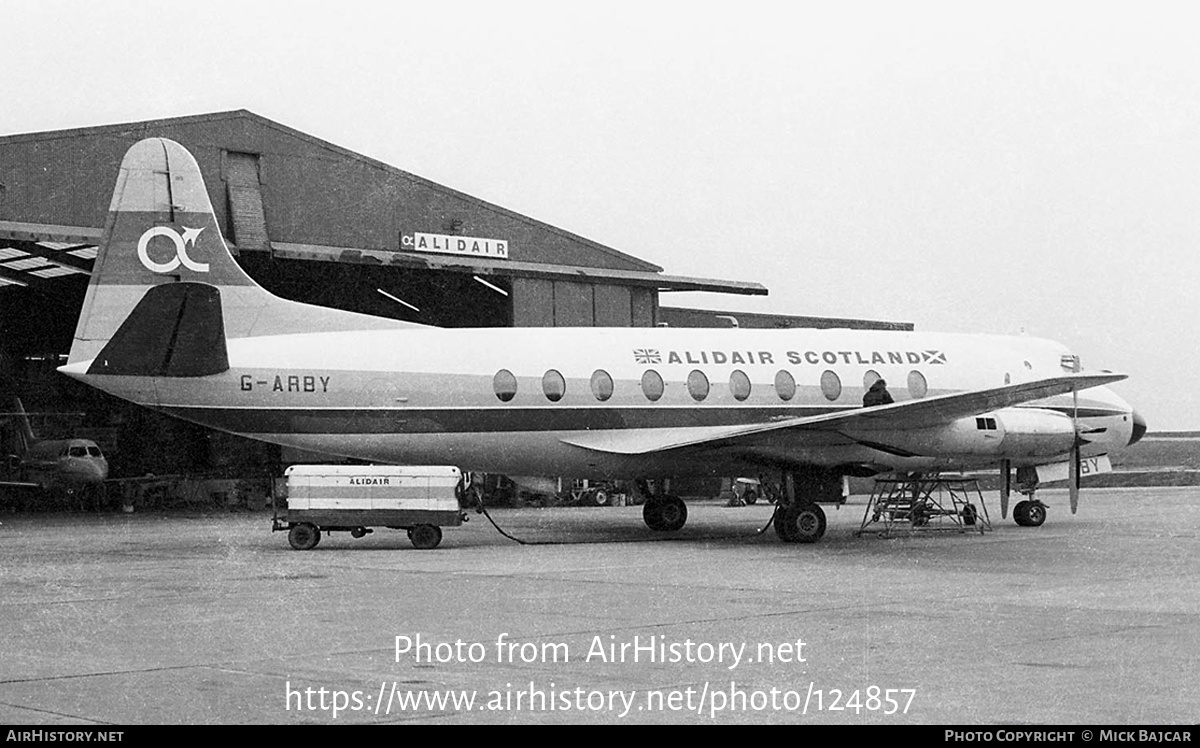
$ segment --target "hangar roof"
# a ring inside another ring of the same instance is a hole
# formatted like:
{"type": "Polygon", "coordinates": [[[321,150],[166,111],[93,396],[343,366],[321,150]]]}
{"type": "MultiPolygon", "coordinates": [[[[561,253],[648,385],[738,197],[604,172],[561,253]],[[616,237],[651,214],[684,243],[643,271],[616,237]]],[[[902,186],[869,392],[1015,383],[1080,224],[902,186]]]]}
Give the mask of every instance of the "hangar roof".
{"type": "Polygon", "coordinates": [[[31,278],[47,279],[79,274],[89,275],[97,252],[96,246],[101,237],[102,230],[63,226],[0,221],[0,287],[8,285],[27,285],[31,278]]]}
{"type": "MultiPolygon", "coordinates": [[[[94,192],[108,193],[111,175],[101,178],[90,151],[72,150],[61,141],[94,143],[99,153],[123,152],[129,140],[186,132],[211,151],[254,149],[274,137],[325,155],[324,159],[350,176],[335,190],[387,191],[386,200],[403,202],[414,190],[431,204],[422,208],[427,216],[444,217],[452,213],[445,205],[478,212],[514,231],[536,237],[527,243],[549,247],[533,256],[494,260],[400,251],[395,231],[365,229],[359,224],[379,219],[379,203],[348,219],[348,225],[328,229],[329,236],[315,236],[291,225],[303,221],[318,222],[307,214],[336,211],[341,194],[325,200],[313,210],[274,206],[281,219],[263,222],[261,194],[258,220],[264,231],[259,241],[245,241],[234,225],[235,250],[269,249],[273,254],[300,259],[386,264],[463,272],[627,284],[667,290],[699,290],[764,296],[768,290],[760,284],[664,275],[660,266],[431,181],[244,110],[0,137],[0,151],[20,154],[0,161],[10,172],[0,183],[0,220],[0,233],[0,285],[88,272],[101,236],[108,195],[97,197],[94,192]],[[48,200],[27,195],[4,206],[4,180],[11,192],[23,180],[39,183],[26,192],[41,192],[48,200]],[[66,189],[44,172],[60,165],[71,175],[66,189]],[[63,219],[94,225],[60,225],[63,219]],[[13,170],[12,162],[33,161],[13,170]]],[[[286,190],[302,172],[263,176],[264,189],[286,190]]],[[[224,155],[197,156],[203,166],[225,178],[227,167],[224,155]]],[[[219,213],[228,208],[224,199],[213,201],[219,213]]],[[[292,161],[311,163],[307,154],[292,161]]],[[[225,187],[209,185],[210,192],[225,187]]]]}

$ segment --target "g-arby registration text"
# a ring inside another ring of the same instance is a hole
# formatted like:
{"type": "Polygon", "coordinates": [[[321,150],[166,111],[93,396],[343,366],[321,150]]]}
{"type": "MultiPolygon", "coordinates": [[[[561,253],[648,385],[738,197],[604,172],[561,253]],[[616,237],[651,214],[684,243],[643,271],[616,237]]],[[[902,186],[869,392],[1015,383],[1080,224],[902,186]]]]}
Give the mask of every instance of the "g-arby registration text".
{"type": "Polygon", "coordinates": [[[71,730],[29,729],[21,730],[9,729],[5,731],[5,742],[72,742],[76,743],[99,742],[122,742],[124,735],[124,731],[71,730]]]}

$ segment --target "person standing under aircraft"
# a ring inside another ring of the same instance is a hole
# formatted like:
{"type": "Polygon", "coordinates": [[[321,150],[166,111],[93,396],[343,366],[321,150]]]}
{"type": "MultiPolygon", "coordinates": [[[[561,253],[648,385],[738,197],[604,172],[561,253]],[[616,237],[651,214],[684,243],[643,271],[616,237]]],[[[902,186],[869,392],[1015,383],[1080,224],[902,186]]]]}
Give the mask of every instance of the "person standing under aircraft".
{"type": "Polygon", "coordinates": [[[886,381],[882,378],[875,381],[864,395],[863,400],[863,406],[868,407],[893,403],[894,401],[886,387],[886,381]]]}

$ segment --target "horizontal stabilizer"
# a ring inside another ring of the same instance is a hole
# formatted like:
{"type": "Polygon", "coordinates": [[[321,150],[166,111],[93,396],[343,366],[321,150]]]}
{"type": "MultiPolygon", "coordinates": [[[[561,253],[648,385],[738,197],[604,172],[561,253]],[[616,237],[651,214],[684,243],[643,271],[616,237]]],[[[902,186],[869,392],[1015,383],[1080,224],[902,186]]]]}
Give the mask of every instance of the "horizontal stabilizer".
{"type": "Polygon", "coordinates": [[[229,369],[220,292],[215,286],[190,281],[151,286],[89,367],[87,374],[170,377],[193,377],[221,373],[229,369]]]}

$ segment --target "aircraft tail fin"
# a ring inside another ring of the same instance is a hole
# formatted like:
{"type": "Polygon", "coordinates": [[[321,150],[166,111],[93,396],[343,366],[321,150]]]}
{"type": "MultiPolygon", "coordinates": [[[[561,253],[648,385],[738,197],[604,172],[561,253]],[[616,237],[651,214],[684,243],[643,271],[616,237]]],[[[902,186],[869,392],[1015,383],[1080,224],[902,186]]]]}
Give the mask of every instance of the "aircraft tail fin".
{"type": "Polygon", "coordinates": [[[33,432],[29,418],[24,409],[23,404],[19,397],[14,397],[15,405],[14,411],[18,425],[16,432],[18,452],[23,455],[27,453],[31,447],[37,440],[33,432]]]}
{"type": "MultiPolygon", "coordinates": [[[[198,337],[204,340],[310,332],[414,326],[404,322],[304,304],[276,297],[256,284],[235,261],[221,233],[197,160],[182,145],[164,138],[150,138],[134,144],[126,154],[120,168],[102,240],[69,355],[68,366],[77,371],[80,364],[97,358],[144,300],[154,297],[137,318],[151,327],[156,310],[170,309],[179,332],[188,333],[190,322],[203,322],[198,337]],[[200,284],[214,289],[206,292],[194,290],[200,284]],[[167,291],[163,286],[193,287],[167,291]]],[[[137,357],[138,325],[130,323],[118,356],[108,356],[109,374],[122,370],[143,375],[156,368],[190,372],[210,370],[220,362],[179,365],[179,360],[196,358],[197,347],[182,355],[174,348],[177,335],[161,323],[147,334],[159,347],[148,356],[137,357]]]]}
{"type": "Polygon", "coordinates": [[[177,143],[160,137],[139,141],[128,150],[121,165],[101,243],[71,349],[68,365],[94,358],[151,288],[185,281],[209,284],[222,291],[240,291],[239,296],[258,295],[262,303],[272,296],[256,285],[235,261],[223,239],[197,163],[190,153],[177,143]]]}

